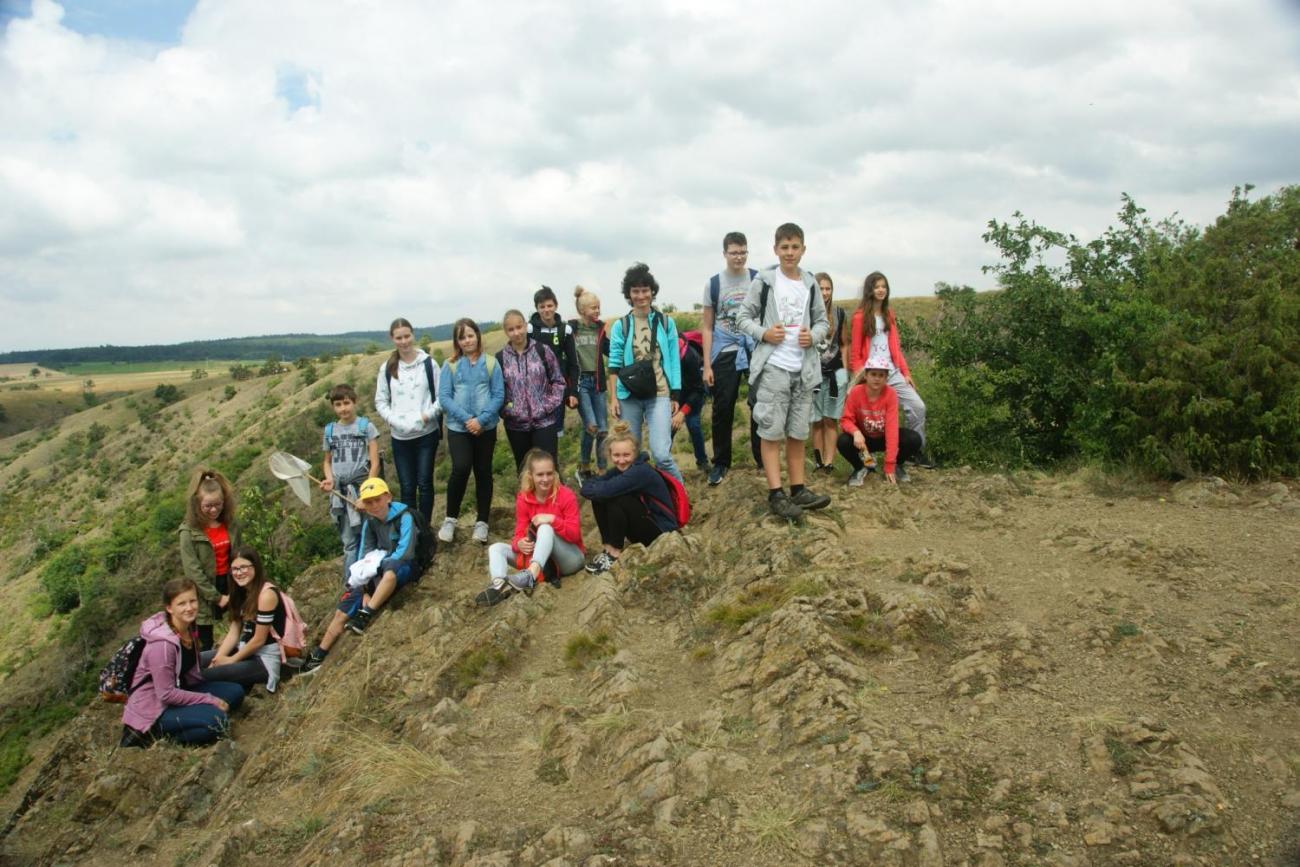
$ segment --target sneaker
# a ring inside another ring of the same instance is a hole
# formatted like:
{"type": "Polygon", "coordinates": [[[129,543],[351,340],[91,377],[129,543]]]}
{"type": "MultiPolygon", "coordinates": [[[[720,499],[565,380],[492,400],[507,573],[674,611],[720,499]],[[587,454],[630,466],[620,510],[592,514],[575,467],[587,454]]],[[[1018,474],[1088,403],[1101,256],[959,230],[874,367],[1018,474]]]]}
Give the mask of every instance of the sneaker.
{"type": "Polygon", "coordinates": [[[846,484],[850,487],[863,487],[866,477],[872,472],[871,468],[865,467],[853,472],[846,484]]]}
{"type": "Polygon", "coordinates": [[[454,539],[454,533],[458,522],[456,518],[448,517],[444,520],[437,534],[438,541],[445,543],[451,543],[454,539]]]}
{"type": "Polygon", "coordinates": [[[347,620],[346,625],[347,629],[357,635],[364,635],[365,631],[369,624],[373,615],[363,609],[359,610],[347,620]]]}
{"type": "Polygon", "coordinates": [[[895,478],[898,483],[907,483],[911,482],[910,476],[904,466],[898,465],[895,472],[895,478]]]}
{"type": "Polygon", "coordinates": [[[795,496],[790,499],[797,506],[804,510],[815,510],[823,508],[831,504],[831,499],[828,495],[818,494],[805,487],[795,496]]]}
{"type": "Polygon", "coordinates": [[[802,515],[802,509],[783,492],[769,498],[769,508],[774,515],[790,521],[797,521],[802,515]]]}
{"type": "Polygon", "coordinates": [[[711,463],[707,461],[697,461],[697,469],[701,472],[707,474],[711,474],[711,463]]]}
{"type": "Polygon", "coordinates": [[[715,464],[709,472],[708,481],[708,486],[718,486],[726,476],[729,468],[725,466],[715,464]]]}
{"type": "Polygon", "coordinates": [[[325,660],[325,656],[320,655],[314,648],[309,654],[305,661],[296,674],[301,677],[312,675],[318,671],[325,660]]]}
{"type": "Polygon", "coordinates": [[[574,471],[574,482],[579,489],[591,475],[591,471],[589,467],[582,467],[574,471]]]}
{"type": "Polygon", "coordinates": [[[493,585],[476,595],[475,600],[475,604],[480,607],[490,607],[495,605],[504,600],[509,594],[507,590],[493,585]]]}
{"type": "Polygon", "coordinates": [[[931,470],[937,468],[937,465],[931,457],[924,450],[913,458],[914,465],[923,469],[931,470]]]}
{"type": "Polygon", "coordinates": [[[531,593],[536,584],[536,580],[530,570],[523,569],[508,575],[506,579],[510,586],[517,590],[527,593],[531,593]]]}
{"type": "Polygon", "coordinates": [[[487,522],[479,521],[475,523],[472,534],[473,540],[481,544],[487,544],[489,535],[489,526],[487,522]]]}
{"type": "Polygon", "coordinates": [[[606,552],[602,551],[595,556],[591,561],[586,564],[586,571],[592,574],[597,574],[611,570],[617,562],[617,558],[613,557],[606,552]]]}

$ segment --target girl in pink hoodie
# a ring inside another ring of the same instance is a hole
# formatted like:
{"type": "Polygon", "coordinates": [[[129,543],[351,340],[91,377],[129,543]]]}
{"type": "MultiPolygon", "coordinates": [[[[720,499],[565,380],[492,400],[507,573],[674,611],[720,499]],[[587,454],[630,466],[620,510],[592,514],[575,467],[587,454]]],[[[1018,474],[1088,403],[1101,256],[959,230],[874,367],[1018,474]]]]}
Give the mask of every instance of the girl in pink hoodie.
{"type": "Polygon", "coordinates": [[[202,744],[214,742],[228,730],[228,716],[242,701],[245,691],[239,684],[221,681],[205,682],[200,674],[198,632],[196,626],[199,604],[196,583],[187,577],[167,581],[162,592],[164,609],[142,622],[140,633],[145,642],[131,685],[123,716],[123,746],[147,746],[155,737],[166,736],[183,743],[202,744]]]}

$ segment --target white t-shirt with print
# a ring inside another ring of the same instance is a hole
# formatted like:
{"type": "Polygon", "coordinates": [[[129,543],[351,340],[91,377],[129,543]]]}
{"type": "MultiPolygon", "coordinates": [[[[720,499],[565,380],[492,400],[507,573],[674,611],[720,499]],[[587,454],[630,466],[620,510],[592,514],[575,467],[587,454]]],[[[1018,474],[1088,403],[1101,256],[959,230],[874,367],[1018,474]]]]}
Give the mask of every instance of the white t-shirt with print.
{"type": "Polygon", "coordinates": [[[775,348],[768,362],[783,370],[797,372],[802,370],[804,350],[799,344],[800,329],[806,325],[809,290],[801,280],[790,280],[777,268],[771,301],[775,306],[777,321],[785,327],[784,342],[775,348]]]}

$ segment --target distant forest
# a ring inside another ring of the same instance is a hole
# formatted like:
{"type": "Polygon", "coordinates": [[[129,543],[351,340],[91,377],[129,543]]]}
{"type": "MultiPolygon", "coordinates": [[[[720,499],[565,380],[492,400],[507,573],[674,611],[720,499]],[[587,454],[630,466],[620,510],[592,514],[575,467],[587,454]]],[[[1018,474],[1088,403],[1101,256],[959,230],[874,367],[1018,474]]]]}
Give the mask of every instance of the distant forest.
{"type": "MultiPolygon", "coordinates": [[[[354,331],[334,335],[290,334],[187,342],[168,345],[119,346],[109,345],[63,349],[26,350],[0,353],[0,363],[31,363],[54,369],[64,365],[93,362],[209,361],[213,360],[260,361],[272,356],[287,359],[328,354],[364,352],[368,349],[388,349],[390,345],[387,331],[354,331]]],[[[417,340],[443,341],[451,338],[452,323],[417,328],[415,332],[417,340]]],[[[496,322],[482,322],[481,326],[485,332],[500,326],[496,322]]]]}

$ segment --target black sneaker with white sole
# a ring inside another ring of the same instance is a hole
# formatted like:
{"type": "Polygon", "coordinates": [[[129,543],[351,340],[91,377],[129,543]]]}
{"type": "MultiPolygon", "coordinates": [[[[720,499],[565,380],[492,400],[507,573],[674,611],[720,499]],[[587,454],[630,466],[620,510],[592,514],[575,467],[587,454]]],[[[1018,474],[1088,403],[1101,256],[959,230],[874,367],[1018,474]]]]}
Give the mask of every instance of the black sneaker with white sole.
{"type": "Polygon", "coordinates": [[[831,501],[831,497],[823,494],[818,494],[805,487],[797,494],[791,497],[791,501],[797,506],[804,510],[816,510],[824,508],[830,505],[831,501]]]}
{"type": "Polygon", "coordinates": [[[783,491],[769,497],[769,509],[775,515],[790,521],[796,521],[802,517],[802,509],[787,496],[783,491]]]}

